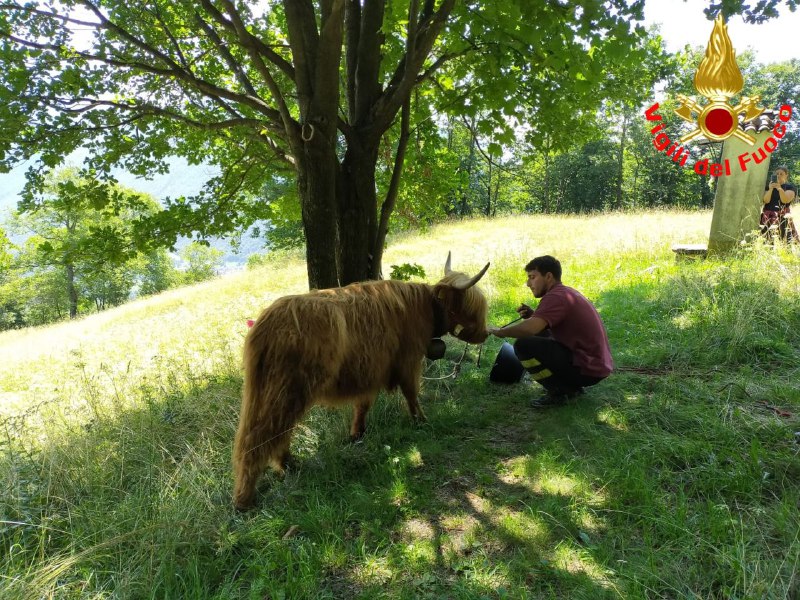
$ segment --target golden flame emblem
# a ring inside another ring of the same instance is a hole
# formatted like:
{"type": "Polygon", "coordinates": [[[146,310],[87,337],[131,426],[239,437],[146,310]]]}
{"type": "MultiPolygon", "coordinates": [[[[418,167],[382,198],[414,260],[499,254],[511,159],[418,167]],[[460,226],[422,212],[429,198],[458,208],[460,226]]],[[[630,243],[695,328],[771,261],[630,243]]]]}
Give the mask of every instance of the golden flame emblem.
{"type": "Polygon", "coordinates": [[[738,115],[744,112],[744,122],[749,121],[757,117],[764,111],[764,107],[757,107],[761,97],[743,97],[737,106],[731,106],[728,100],[743,89],[743,78],[735,59],[735,53],[721,12],[714,21],[714,27],[703,59],[694,78],[694,84],[697,91],[709,100],[710,104],[704,107],[691,98],[680,94],[677,99],[682,105],[674,111],[681,118],[697,125],[696,129],[679,138],[681,143],[687,142],[702,134],[708,139],[715,141],[723,141],[732,135],[752,145],[756,139],[739,128],[738,115]],[[691,117],[693,112],[699,115],[696,120],[691,117]]]}

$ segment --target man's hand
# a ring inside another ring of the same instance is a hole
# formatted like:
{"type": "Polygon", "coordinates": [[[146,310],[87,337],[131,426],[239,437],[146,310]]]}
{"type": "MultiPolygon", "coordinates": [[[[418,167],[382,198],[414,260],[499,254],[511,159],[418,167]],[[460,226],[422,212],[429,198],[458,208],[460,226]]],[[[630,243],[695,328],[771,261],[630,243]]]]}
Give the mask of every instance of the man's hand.
{"type": "Polygon", "coordinates": [[[533,309],[527,305],[523,303],[516,310],[519,315],[524,319],[530,318],[534,313],[533,309]]]}
{"type": "Polygon", "coordinates": [[[502,327],[497,327],[489,326],[487,329],[489,334],[498,337],[502,338],[506,336],[500,334],[499,332],[501,331],[502,327]]]}

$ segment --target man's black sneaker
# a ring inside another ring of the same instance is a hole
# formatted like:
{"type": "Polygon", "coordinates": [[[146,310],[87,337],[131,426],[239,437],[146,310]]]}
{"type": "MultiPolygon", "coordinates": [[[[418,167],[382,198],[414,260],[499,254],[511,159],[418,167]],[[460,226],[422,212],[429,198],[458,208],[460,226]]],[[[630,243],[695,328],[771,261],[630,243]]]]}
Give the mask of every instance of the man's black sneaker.
{"type": "Polygon", "coordinates": [[[568,402],[568,401],[577,397],[584,392],[581,387],[580,389],[572,391],[555,393],[549,392],[532,401],[532,407],[536,409],[541,409],[562,406],[568,402]]]}

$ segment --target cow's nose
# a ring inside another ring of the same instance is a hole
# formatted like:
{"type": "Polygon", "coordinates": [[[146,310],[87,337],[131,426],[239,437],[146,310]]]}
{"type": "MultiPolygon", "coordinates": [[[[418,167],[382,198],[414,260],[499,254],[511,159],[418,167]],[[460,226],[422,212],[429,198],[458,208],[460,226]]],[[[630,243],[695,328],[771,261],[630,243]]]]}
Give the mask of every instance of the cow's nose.
{"type": "Polygon", "coordinates": [[[474,335],[473,338],[472,342],[478,344],[485,342],[485,341],[488,337],[488,331],[482,331],[484,332],[479,332],[474,335]]]}

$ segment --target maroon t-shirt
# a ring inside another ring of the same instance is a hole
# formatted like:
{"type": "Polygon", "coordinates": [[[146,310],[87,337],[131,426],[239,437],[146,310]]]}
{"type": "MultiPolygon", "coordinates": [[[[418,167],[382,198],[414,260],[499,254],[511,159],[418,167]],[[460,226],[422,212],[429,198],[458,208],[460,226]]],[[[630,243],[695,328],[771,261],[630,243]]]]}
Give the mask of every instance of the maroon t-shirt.
{"type": "Polygon", "coordinates": [[[574,363],[584,375],[596,377],[606,377],[612,372],[614,367],[606,332],[598,312],[590,302],[575,289],[559,283],[545,293],[533,315],[546,321],[551,331],[552,337],[572,351],[574,363]]]}

